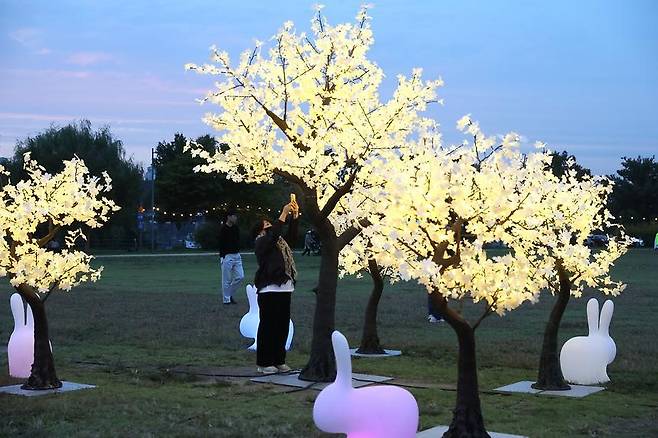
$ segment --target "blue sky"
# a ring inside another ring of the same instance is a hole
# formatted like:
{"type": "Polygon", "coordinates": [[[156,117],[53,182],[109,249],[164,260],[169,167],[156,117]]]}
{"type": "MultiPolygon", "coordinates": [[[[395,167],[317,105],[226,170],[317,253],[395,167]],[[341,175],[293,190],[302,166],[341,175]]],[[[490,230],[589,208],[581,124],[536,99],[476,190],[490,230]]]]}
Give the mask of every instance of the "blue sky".
{"type": "MultiPolygon", "coordinates": [[[[389,96],[397,73],[408,74],[413,67],[423,67],[427,78],[442,76],[446,86],[439,91],[446,104],[429,111],[441,124],[446,142],[462,141],[454,126],[460,116],[470,112],[487,133],[519,132],[529,144],[540,139],[556,150],[566,149],[597,174],[615,172],[622,156],[653,155],[658,153],[658,0],[540,1],[391,1],[379,0],[371,11],[375,41],[371,56],[386,72],[383,96],[389,96]]],[[[205,63],[212,43],[229,52],[233,57],[252,45],[253,39],[267,40],[285,20],[293,20],[298,29],[308,30],[314,1],[71,1],[0,0],[0,156],[10,155],[17,140],[39,132],[53,123],[59,125],[87,117],[97,126],[109,125],[113,133],[124,142],[127,152],[141,162],[147,161],[152,147],[180,132],[190,137],[213,132],[199,120],[212,106],[199,106],[194,100],[212,86],[211,78],[183,71],[185,62],[205,63]]],[[[361,1],[323,1],[330,23],[351,21],[361,1]]]]}

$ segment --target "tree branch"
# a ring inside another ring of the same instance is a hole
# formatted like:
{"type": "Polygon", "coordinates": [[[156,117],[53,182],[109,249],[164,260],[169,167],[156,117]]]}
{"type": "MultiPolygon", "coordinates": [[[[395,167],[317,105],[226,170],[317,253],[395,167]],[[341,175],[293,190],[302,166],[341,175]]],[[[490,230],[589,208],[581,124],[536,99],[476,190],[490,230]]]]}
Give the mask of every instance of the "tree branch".
{"type": "Polygon", "coordinates": [[[352,187],[357,175],[358,170],[354,169],[345,183],[336,189],[327,202],[326,202],[321,211],[321,215],[326,218],[327,218],[334,209],[338,202],[343,196],[349,192],[352,187]]]}
{"type": "Polygon", "coordinates": [[[359,222],[359,226],[353,225],[341,233],[338,237],[338,246],[339,250],[343,248],[353,240],[360,233],[362,229],[370,225],[369,221],[365,219],[361,219],[359,222]]]}
{"type": "Polygon", "coordinates": [[[285,171],[276,168],[272,170],[274,174],[280,176],[289,181],[296,184],[301,188],[304,190],[308,190],[309,188],[305,182],[302,179],[295,175],[285,171]]]}
{"type": "Polygon", "coordinates": [[[493,310],[493,306],[497,303],[497,298],[494,298],[490,304],[488,304],[485,310],[478,320],[475,323],[472,327],[474,332],[475,331],[483,320],[491,314],[493,310]]]}

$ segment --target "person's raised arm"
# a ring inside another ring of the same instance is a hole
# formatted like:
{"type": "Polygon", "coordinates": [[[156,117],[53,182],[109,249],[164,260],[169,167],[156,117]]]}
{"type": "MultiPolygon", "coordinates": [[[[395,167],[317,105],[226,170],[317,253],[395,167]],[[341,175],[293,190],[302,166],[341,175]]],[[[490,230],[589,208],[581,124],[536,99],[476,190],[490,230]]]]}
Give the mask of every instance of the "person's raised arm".
{"type": "Polygon", "coordinates": [[[266,250],[266,249],[276,245],[278,239],[281,235],[282,231],[282,227],[285,222],[287,217],[290,213],[291,208],[289,204],[286,204],[282,209],[281,213],[278,219],[272,224],[270,232],[256,239],[255,251],[258,253],[266,250]]]}
{"type": "Polygon", "coordinates": [[[290,215],[290,220],[287,232],[284,238],[290,247],[293,248],[296,243],[298,236],[299,214],[299,205],[295,202],[291,202],[289,205],[291,206],[290,215]]]}

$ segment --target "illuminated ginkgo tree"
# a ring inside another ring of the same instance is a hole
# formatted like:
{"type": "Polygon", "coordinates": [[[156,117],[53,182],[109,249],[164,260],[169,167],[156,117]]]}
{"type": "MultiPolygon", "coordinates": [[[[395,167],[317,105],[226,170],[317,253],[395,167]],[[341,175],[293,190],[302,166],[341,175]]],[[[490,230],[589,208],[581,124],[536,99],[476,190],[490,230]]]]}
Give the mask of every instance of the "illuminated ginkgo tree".
{"type": "MultiPolygon", "coordinates": [[[[57,377],[52,353],[50,349],[45,302],[54,290],[69,291],[83,281],[97,281],[103,268],[91,268],[92,257],[76,249],[76,240],[85,236],[77,226],[84,224],[93,228],[100,227],[107,220],[110,213],[119,209],[112,201],[101,196],[111,190],[111,181],[106,173],[101,179],[90,175],[83,161],[77,158],[63,162],[63,170],[51,176],[26,153],[24,159],[24,168],[28,178],[15,184],[7,183],[0,188],[0,277],[8,277],[10,283],[31,308],[34,316],[34,360],[30,375],[23,389],[45,389],[61,387],[62,383],[57,377]],[[47,249],[48,244],[59,235],[64,234],[65,246],[58,252],[47,249]]],[[[8,176],[7,172],[0,166],[0,176],[8,176]]]]}
{"type": "Polygon", "coordinates": [[[522,230],[521,234],[527,243],[526,248],[531,258],[542,261],[546,269],[543,274],[549,285],[549,291],[557,297],[545,329],[537,381],[532,387],[547,390],[565,390],[570,388],[563,378],[558,355],[558,332],[561,319],[571,296],[580,297],[585,287],[594,288],[606,294],[616,296],[624,290],[625,285],[612,280],[609,273],[614,261],[625,253],[629,243],[620,226],[614,223],[614,219],[607,209],[607,201],[613,185],[607,178],[586,175],[578,176],[574,161],[570,160],[566,164],[564,175],[559,178],[547,175],[542,186],[544,200],[533,215],[514,218],[516,230],[522,230]],[[603,230],[609,231],[608,240],[603,248],[590,248],[585,244],[589,235],[603,230]]]}
{"type": "MultiPolygon", "coordinates": [[[[481,412],[478,390],[474,333],[484,318],[494,312],[501,315],[516,308],[526,301],[535,301],[546,282],[542,273],[547,269],[542,261],[529,259],[526,248],[527,240],[515,219],[537,214],[544,197],[541,186],[547,175],[546,168],[550,158],[547,154],[537,153],[526,156],[519,152],[517,135],[512,133],[500,138],[484,136],[478,125],[466,116],[458,122],[458,126],[473,136],[473,141],[449,149],[418,142],[402,155],[400,168],[414,170],[391,173],[381,169],[390,176],[383,190],[389,195],[379,201],[380,208],[385,212],[380,219],[364,229],[359,240],[368,246],[354,249],[357,254],[370,253],[380,266],[394,267],[394,271],[401,280],[416,280],[426,288],[434,305],[457,334],[459,344],[457,397],[453,420],[445,436],[487,436],[481,412]],[[469,300],[485,304],[480,318],[471,323],[448,303],[469,300]],[[502,242],[510,248],[507,254],[490,258],[483,248],[492,242],[502,242]]],[[[377,196],[378,190],[373,190],[373,197],[377,196]]]]}
{"type": "MultiPolygon", "coordinates": [[[[373,172],[381,163],[378,158],[388,156],[429,123],[418,114],[436,99],[435,91],[441,81],[422,81],[420,70],[414,70],[410,77],[398,76],[393,97],[383,102],[378,91],[384,75],[381,69],[366,56],[374,40],[366,7],[359,9],[355,24],[329,25],[319,9],[311,21],[311,34],[296,32],[292,22],[286,22],[272,38],[268,49],[257,41],[255,48],[243,53],[234,65],[226,52],[212,48],[212,64],[200,65],[188,64],[187,69],[217,76],[216,89],[208,93],[204,100],[219,105],[220,113],[206,115],[205,122],[219,131],[219,142],[227,146],[213,155],[191,144],[192,153],[205,159],[207,164],[197,167],[201,172],[223,172],[233,180],[268,184],[276,174],[297,186],[303,210],[318,232],[323,248],[319,275],[310,359],[299,377],[307,380],[332,381],[336,371],[331,346],[331,335],[334,325],[339,251],[357,235],[371,213],[350,196],[373,184],[373,172]],[[336,210],[339,201],[349,208],[336,210]]],[[[387,164],[394,166],[394,159],[389,157],[387,164]]]]}

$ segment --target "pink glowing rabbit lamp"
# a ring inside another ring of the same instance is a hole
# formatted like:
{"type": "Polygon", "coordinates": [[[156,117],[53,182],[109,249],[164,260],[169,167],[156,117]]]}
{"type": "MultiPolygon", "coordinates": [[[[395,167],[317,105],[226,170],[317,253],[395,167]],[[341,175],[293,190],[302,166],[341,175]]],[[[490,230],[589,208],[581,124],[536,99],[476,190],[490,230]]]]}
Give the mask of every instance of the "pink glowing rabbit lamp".
{"type": "Polygon", "coordinates": [[[564,378],[571,383],[587,385],[609,382],[610,380],[607,374],[607,365],[613,361],[616,355],[616,344],[609,334],[609,328],[614,309],[614,303],[610,300],[606,300],[601,310],[600,321],[599,317],[599,305],[597,299],[593,298],[588,301],[587,312],[589,332],[588,336],[580,336],[569,339],[562,348],[560,355],[560,363],[564,378]]]}
{"type": "MultiPolygon", "coordinates": [[[[246,285],[246,292],[249,305],[249,311],[241,319],[239,327],[242,336],[255,339],[253,343],[248,349],[254,351],[257,349],[257,335],[259,323],[259,307],[257,297],[257,288],[251,285],[246,285]]],[[[290,319],[288,336],[286,342],[285,349],[289,351],[290,350],[294,333],[294,324],[290,319]]]]}
{"type": "Polygon", "coordinates": [[[315,401],[313,415],[316,426],[323,431],[331,433],[346,433],[348,438],[412,438],[416,436],[419,416],[418,404],[412,394],[404,389],[394,386],[373,386],[357,389],[352,388],[352,374],[351,359],[348,342],[340,332],[334,331],[332,335],[332,343],[336,359],[337,373],[335,382],[323,389],[315,401]]]}
{"type": "Polygon", "coordinates": [[[34,326],[33,315],[29,304],[26,309],[23,300],[20,295],[15,293],[10,298],[10,303],[11,309],[14,319],[14,330],[10,337],[7,350],[8,356],[9,373],[11,377],[22,378],[26,378],[30,377],[32,364],[34,360],[34,326]]]}

